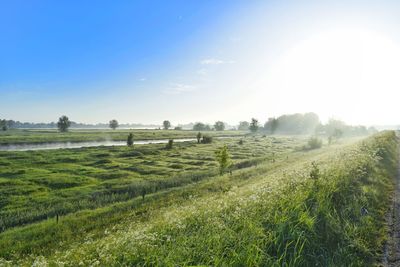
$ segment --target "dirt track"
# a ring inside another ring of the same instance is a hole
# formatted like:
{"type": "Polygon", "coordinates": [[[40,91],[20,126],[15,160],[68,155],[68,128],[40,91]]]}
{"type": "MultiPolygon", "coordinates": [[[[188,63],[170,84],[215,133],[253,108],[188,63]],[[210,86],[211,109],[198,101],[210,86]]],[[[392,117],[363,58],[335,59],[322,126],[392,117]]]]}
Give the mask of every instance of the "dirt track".
{"type": "Polygon", "coordinates": [[[388,240],[385,246],[384,253],[383,262],[383,266],[388,267],[400,267],[400,164],[398,168],[395,187],[395,190],[392,201],[392,205],[387,218],[389,229],[389,233],[388,240]]]}

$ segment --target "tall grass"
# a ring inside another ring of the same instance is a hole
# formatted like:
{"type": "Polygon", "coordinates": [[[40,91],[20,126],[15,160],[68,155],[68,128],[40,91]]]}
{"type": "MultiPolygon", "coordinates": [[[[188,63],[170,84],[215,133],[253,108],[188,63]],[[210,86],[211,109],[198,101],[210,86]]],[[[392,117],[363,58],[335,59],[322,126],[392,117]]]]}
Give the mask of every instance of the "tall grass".
{"type": "MultiPolygon", "coordinates": [[[[71,129],[67,132],[63,133],[59,133],[56,129],[40,129],[42,130],[34,129],[27,129],[23,130],[19,129],[14,129],[7,131],[0,131],[0,145],[20,144],[41,143],[68,142],[106,141],[126,141],[128,134],[132,132],[136,140],[168,139],[173,138],[175,139],[180,138],[196,138],[197,131],[186,130],[174,131],[162,130],[116,129],[118,130],[104,129],[87,129],[85,130],[71,129]]],[[[241,136],[247,133],[245,131],[234,131],[229,130],[225,131],[208,131],[204,133],[211,136],[241,136]]]]}
{"type": "Polygon", "coordinates": [[[372,137],[358,144],[319,160],[311,160],[305,167],[289,170],[273,175],[267,180],[255,180],[242,187],[237,187],[205,198],[189,199],[185,204],[177,203],[175,208],[171,207],[149,224],[142,223],[126,224],[120,231],[116,231],[99,240],[88,239],[84,244],[78,244],[67,251],[58,253],[49,258],[29,258],[28,262],[74,265],[133,266],[137,265],[176,266],[196,265],[219,266],[370,266],[378,261],[385,235],[384,216],[387,209],[398,162],[396,138],[394,132],[385,132],[372,137]]]}
{"type": "MultiPolygon", "coordinates": [[[[94,209],[118,202],[125,201],[141,196],[199,181],[214,176],[217,171],[217,165],[213,156],[215,149],[222,144],[227,144],[233,152],[234,168],[241,168],[253,166],[265,159],[271,148],[269,138],[259,142],[250,141],[244,146],[238,147],[236,139],[227,138],[222,140],[217,140],[212,144],[206,144],[198,145],[192,142],[174,144],[172,149],[164,149],[164,145],[158,144],[139,146],[133,150],[126,147],[107,147],[25,152],[0,152],[0,233],[10,228],[37,222],[60,215],[64,215],[86,209],[94,209]]],[[[282,137],[283,143],[275,146],[273,150],[278,154],[290,153],[301,140],[290,140],[282,137]]]]}

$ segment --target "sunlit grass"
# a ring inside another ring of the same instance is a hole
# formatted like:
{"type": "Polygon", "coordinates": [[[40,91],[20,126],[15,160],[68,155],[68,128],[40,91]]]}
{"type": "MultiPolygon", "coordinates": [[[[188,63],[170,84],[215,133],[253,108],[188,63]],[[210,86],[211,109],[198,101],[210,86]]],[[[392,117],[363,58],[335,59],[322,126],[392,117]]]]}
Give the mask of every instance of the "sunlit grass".
{"type": "MultiPolygon", "coordinates": [[[[385,233],[384,218],[397,160],[397,143],[393,133],[387,132],[370,138],[355,145],[339,144],[309,151],[301,150],[307,139],[257,137],[244,139],[244,144],[239,144],[239,138],[219,140],[209,145],[189,143],[174,144],[175,149],[167,150],[161,145],[152,145],[133,150],[125,148],[96,148],[60,151],[4,153],[3,164],[9,167],[20,161],[36,165],[34,158],[47,159],[50,170],[70,175],[73,179],[65,179],[63,187],[58,189],[58,181],[51,178],[39,185],[49,191],[60,190],[53,195],[69,199],[84,199],[100,186],[114,193],[92,206],[81,206],[78,210],[62,216],[58,224],[54,217],[21,227],[14,227],[0,234],[0,249],[2,256],[21,265],[29,265],[33,262],[41,263],[64,264],[68,266],[85,265],[220,265],[272,266],[349,265],[363,266],[373,264],[379,255],[385,233]],[[226,142],[235,164],[233,174],[220,176],[212,152],[226,142]],[[125,193],[150,181],[159,188],[143,197],[139,195],[130,195],[125,193]],[[317,175],[310,176],[313,167],[318,169],[317,175]],[[367,216],[360,213],[361,207],[368,210],[367,216]],[[136,164],[135,170],[125,168],[136,164]],[[76,179],[80,185],[70,184],[76,179]],[[87,179],[76,177],[79,173],[87,179]]],[[[22,175],[20,190],[30,189],[22,183],[29,178],[22,172],[14,177],[0,178],[2,182],[12,182],[22,175]]],[[[30,203],[21,196],[19,202],[12,198],[10,211],[30,203]]],[[[31,198],[38,192],[39,199],[45,200],[36,183],[33,191],[24,192],[31,198]]],[[[46,175],[46,170],[38,169],[36,178],[46,175]]],[[[22,169],[30,170],[33,166],[22,169]]]]}
{"type": "MultiPolygon", "coordinates": [[[[9,144],[38,143],[70,142],[102,141],[126,141],[129,133],[133,133],[134,137],[134,140],[149,140],[158,139],[181,138],[196,138],[197,131],[181,130],[139,130],[135,129],[131,130],[127,129],[109,130],[106,129],[102,130],[81,130],[71,129],[67,132],[61,133],[54,129],[45,129],[41,130],[33,129],[28,129],[24,130],[18,129],[11,129],[7,131],[0,131],[0,144],[9,145],[9,144]]],[[[246,134],[246,131],[211,131],[209,132],[204,132],[204,134],[215,136],[237,136],[246,134]]]]}

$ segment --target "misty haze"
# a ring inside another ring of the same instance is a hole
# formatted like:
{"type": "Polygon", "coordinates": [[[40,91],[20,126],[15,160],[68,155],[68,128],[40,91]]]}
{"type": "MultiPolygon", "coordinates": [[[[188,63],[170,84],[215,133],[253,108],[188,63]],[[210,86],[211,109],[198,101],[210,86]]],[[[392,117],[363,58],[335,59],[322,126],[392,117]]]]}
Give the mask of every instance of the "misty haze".
{"type": "Polygon", "coordinates": [[[400,80],[400,3],[393,1],[247,1],[243,0],[195,1],[47,1],[27,0],[0,2],[0,266],[330,266],[400,266],[400,121],[398,113],[400,80]]]}

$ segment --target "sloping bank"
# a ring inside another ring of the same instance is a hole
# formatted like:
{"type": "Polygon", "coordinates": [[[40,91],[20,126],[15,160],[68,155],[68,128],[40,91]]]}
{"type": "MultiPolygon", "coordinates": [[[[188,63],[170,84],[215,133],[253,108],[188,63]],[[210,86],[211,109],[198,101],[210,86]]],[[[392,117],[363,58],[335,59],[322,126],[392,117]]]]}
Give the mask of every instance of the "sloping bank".
{"type": "Polygon", "coordinates": [[[369,266],[379,261],[386,233],[385,216],[394,187],[393,178],[396,174],[397,156],[397,140],[394,132],[383,132],[342,150],[293,170],[280,173],[278,177],[264,175],[266,181],[249,179],[249,185],[234,189],[220,196],[191,203],[189,207],[182,207],[165,215],[163,219],[154,222],[148,227],[127,225],[127,229],[96,242],[89,241],[74,249],[54,255],[53,259],[37,259],[37,263],[47,262],[69,266],[81,264],[86,265],[117,266],[125,265],[174,266],[197,265],[232,266],[369,266]]]}

